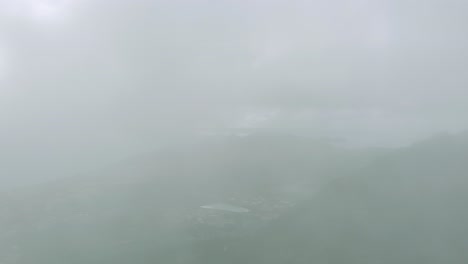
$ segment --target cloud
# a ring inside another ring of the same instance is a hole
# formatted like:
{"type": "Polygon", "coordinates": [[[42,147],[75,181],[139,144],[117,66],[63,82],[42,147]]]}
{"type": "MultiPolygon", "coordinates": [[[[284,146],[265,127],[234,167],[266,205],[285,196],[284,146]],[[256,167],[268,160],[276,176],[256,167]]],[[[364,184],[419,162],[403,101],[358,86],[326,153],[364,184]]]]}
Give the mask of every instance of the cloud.
{"type": "MultiPolygon", "coordinates": [[[[39,23],[28,10],[21,16],[11,14],[23,10],[25,2],[15,2],[16,9],[2,8],[1,46],[5,51],[7,74],[2,83],[1,116],[5,134],[2,140],[15,142],[16,146],[40,152],[51,147],[56,153],[42,162],[52,167],[59,160],[68,162],[73,159],[85,167],[95,163],[96,156],[113,158],[154,148],[202,130],[227,130],[233,127],[267,127],[311,134],[331,134],[361,141],[366,136],[369,142],[409,141],[439,130],[464,128],[467,99],[465,69],[467,60],[464,52],[468,38],[464,27],[463,2],[452,0],[446,5],[458,7],[452,12],[436,1],[429,1],[422,7],[417,2],[323,1],[150,1],[98,0],[56,3],[34,2],[45,17],[66,14],[66,22],[47,18],[47,23],[39,23]],[[379,118],[371,117],[375,111],[385,114],[379,118]],[[435,126],[428,125],[426,120],[434,120],[435,126]]],[[[12,1],[1,4],[12,7],[12,1]]]]}

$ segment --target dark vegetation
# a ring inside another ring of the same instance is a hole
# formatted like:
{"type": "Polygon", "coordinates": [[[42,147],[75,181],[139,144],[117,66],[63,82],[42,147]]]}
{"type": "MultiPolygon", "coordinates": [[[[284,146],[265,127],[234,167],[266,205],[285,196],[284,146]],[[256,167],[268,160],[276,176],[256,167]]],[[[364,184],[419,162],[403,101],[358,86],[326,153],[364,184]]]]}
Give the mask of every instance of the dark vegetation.
{"type": "Polygon", "coordinates": [[[391,263],[464,263],[468,256],[465,249],[468,242],[468,214],[465,209],[468,165],[468,137],[464,135],[439,137],[405,148],[393,150],[368,150],[345,149],[305,138],[280,135],[259,134],[242,138],[236,137],[219,139],[141,156],[95,175],[65,179],[39,187],[3,195],[1,201],[0,260],[4,263],[36,264],[73,263],[276,263],[328,263],[332,264],[391,263]],[[199,225],[194,216],[200,213],[199,206],[208,202],[233,202],[253,210],[249,213],[262,224],[237,227],[229,234],[212,227],[211,235],[202,239],[193,236],[193,229],[210,227],[199,225]],[[280,202],[289,203],[288,208],[275,211],[280,202]]]}

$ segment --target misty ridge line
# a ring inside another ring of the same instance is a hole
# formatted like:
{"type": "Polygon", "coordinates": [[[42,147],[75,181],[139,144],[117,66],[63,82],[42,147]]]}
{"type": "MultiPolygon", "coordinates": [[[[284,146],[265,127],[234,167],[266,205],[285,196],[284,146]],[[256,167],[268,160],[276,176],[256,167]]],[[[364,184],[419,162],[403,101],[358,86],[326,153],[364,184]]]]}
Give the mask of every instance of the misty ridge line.
{"type": "Polygon", "coordinates": [[[200,133],[225,134],[239,127],[263,128],[296,134],[335,138],[354,146],[405,146],[441,131],[458,132],[466,129],[466,122],[460,114],[465,111],[464,44],[467,40],[461,11],[465,5],[459,1],[441,2],[432,0],[419,9],[408,8],[402,1],[370,3],[282,1],[217,2],[139,1],[67,1],[54,3],[2,2],[2,36],[3,84],[2,101],[6,148],[3,171],[9,177],[4,183],[36,181],[88,170],[157,148],[166,141],[176,141],[200,133]],[[460,6],[450,10],[444,6],[460,6]]]}
{"type": "Polygon", "coordinates": [[[468,146],[467,125],[466,48],[468,41],[466,3],[459,0],[435,1],[348,1],[256,0],[246,1],[129,0],[0,1],[0,238],[0,263],[13,264],[96,263],[176,263],[180,264],[241,263],[415,264],[464,263],[468,256],[466,252],[468,215],[465,211],[468,146]]]}
{"type": "Polygon", "coordinates": [[[0,250],[4,259],[17,259],[19,263],[42,263],[59,262],[70,258],[95,263],[103,260],[123,263],[143,257],[141,263],[153,260],[173,262],[180,257],[187,258],[193,263],[204,263],[216,260],[231,263],[255,259],[255,263],[283,263],[287,261],[325,261],[362,263],[363,258],[388,262],[425,260],[428,253],[434,259],[430,264],[449,259],[464,259],[464,254],[449,240],[455,238],[464,241],[458,230],[465,225],[465,214],[461,210],[465,183],[466,157],[468,150],[466,133],[457,135],[442,135],[408,147],[390,150],[372,149],[340,148],[319,140],[275,133],[261,133],[243,137],[234,136],[187,146],[182,146],[138,157],[92,177],[72,178],[2,197],[0,233],[8,235],[0,243],[9,243],[0,250]],[[277,254],[286,249],[292,254],[277,254]],[[395,248],[397,244],[404,244],[404,248],[395,248]],[[406,251],[417,246],[419,250],[406,251]],[[429,237],[432,243],[424,243],[429,237]]]}

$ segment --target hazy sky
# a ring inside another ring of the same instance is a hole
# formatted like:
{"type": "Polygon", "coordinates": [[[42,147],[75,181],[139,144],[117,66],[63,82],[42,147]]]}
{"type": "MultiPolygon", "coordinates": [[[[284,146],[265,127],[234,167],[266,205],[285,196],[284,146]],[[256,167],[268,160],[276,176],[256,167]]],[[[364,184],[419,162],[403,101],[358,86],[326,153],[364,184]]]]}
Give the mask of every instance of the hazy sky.
{"type": "Polygon", "coordinates": [[[236,128],[267,127],[277,130],[323,137],[344,138],[353,145],[403,145],[440,131],[457,131],[465,129],[467,124],[466,50],[468,38],[465,26],[465,4],[462,0],[436,1],[382,1],[233,0],[211,1],[165,0],[61,0],[50,1],[30,0],[1,0],[0,5],[0,40],[1,76],[0,105],[1,157],[0,172],[9,181],[26,181],[71,174],[106,164],[190,135],[219,133],[236,128]]]}

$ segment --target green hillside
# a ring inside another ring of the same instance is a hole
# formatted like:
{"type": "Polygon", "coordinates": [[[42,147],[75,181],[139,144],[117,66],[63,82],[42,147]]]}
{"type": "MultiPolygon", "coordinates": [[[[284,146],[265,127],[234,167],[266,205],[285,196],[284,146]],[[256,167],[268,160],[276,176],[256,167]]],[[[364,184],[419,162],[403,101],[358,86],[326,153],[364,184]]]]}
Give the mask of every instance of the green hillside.
{"type": "Polygon", "coordinates": [[[436,138],[386,155],[364,169],[356,171],[355,176],[338,180],[322,190],[319,195],[308,201],[294,211],[268,227],[263,234],[238,242],[237,247],[232,247],[230,252],[212,261],[212,250],[207,248],[200,249],[200,263],[313,263],[344,264],[381,263],[385,264],[404,263],[465,263],[468,257],[465,247],[468,243],[468,235],[467,231],[468,215],[466,208],[468,179],[466,175],[468,168],[468,136],[460,136],[436,138]]]}
{"type": "Polygon", "coordinates": [[[175,263],[193,264],[244,263],[266,264],[287,263],[349,264],[376,263],[388,264],[401,263],[464,263],[468,256],[464,246],[468,244],[468,214],[465,209],[468,163],[468,137],[464,135],[433,138],[406,148],[385,151],[343,149],[318,141],[290,136],[262,134],[244,138],[225,138],[140,156],[95,175],[64,180],[14,194],[4,195],[1,206],[1,225],[0,251],[3,263],[35,264],[74,263],[175,263]],[[234,204],[248,209],[249,213],[239,214],[201,209],[200,205],[216,202],[234,204]]]}
{"type": "Polygon", "coordinates": [[[295,206],[312,195],[333,178],[340,177],[368,163],[372,159],[366,151],[354,151],[338,148],[326,143],[306,138],[271,134],[260,134],[247,137],[229,137],[197,143],[189,146],[171,148],[133,158],[97,174],[65,179],[9,195],[2,206],[1,242],[5,246],[0,248],[0,260],[7,263],[159,263],[163,260],[168,263],[185,263],[198,260],[194,255],[198,247],[204,248],[204,244],[219,239],[236,241],[260,232],[281,215],[285,215],[295,206]],[[199,224],[197,218],[218,217],[223,225],[231,222],[231,216],[210,216],[200,211],[200,206],[212,202],[229,202],[251,209],[249,225],[227,232],[206,224],[199,224]],[[200,240],[192,234],[206,229],[209,239],[200,240]]]}

